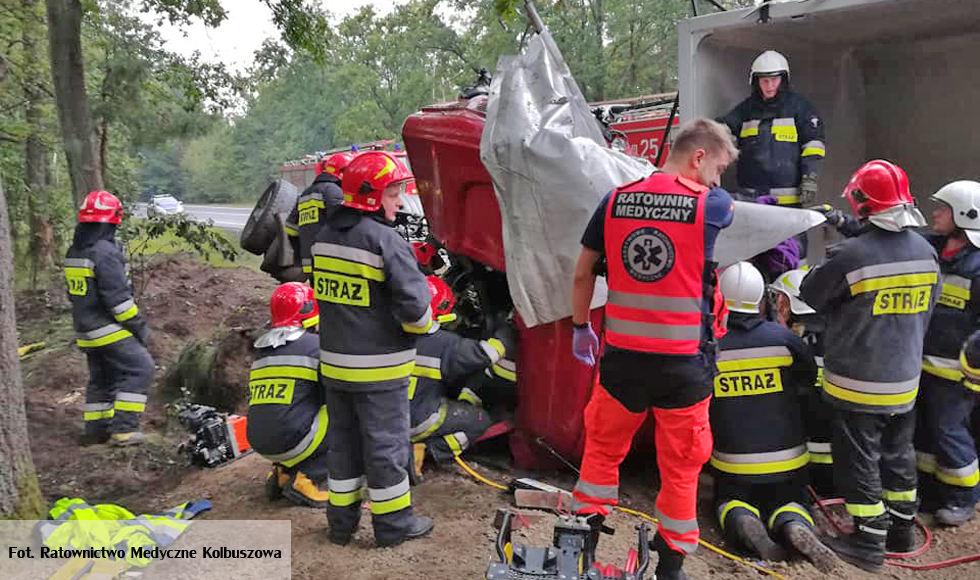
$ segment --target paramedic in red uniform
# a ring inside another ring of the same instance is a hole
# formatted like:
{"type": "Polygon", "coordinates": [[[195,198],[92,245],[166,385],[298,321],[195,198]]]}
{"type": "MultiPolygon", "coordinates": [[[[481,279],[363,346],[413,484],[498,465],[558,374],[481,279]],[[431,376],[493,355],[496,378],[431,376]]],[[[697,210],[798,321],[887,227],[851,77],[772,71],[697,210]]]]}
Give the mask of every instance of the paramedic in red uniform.
{"type": "Polygon", "coordinates": [[[694,552],[700,536],[696,516],[697,478],[713,447],[708,415],[713,376],[716,371],[713,319],[716,279],[713,249],[718,232],[732,223],[733,203],[729,194],[718,186],[721,174],[738,156],[733,137],[725,125],[706,119],[695,119],[681,126],[663,169],[643,179],[619,187],[602,200],[584,233],[573,286],[574,356],[587,365],[594,366],[600,343],[589,322],[589,308],[595,281],[595,266],[603,255],[607,259],[609,296],[605,311],[605,346],[600,363],[601,386],[595,388],[585,411],[586,442],[581,474],[574,490],[574,507],[579,514],[606,513],[618,502],[619,467],[651,406],[656,420],[656,442],[662,485],[655,507],[660,523],[653,545],[660,555],[656,571],[657,580],[682,580],[684,555],[694,552]]]}

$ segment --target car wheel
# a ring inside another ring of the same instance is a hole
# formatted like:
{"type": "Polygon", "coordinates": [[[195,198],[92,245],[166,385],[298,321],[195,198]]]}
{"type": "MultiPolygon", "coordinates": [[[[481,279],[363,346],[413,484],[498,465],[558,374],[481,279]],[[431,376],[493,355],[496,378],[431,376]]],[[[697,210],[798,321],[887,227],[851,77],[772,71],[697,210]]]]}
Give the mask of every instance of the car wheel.
{"type": "Polygon", "coordinates": [[[240,239],[240,244],[243,249],[256,255],[261,255],[266,252],[279,230],[280,226],[276,218],[277,214],[290,212],[295,204],[300,191],[295,186],[285,180],[275,180],[264,191],[250,215],[243,229],[240,239]]]}

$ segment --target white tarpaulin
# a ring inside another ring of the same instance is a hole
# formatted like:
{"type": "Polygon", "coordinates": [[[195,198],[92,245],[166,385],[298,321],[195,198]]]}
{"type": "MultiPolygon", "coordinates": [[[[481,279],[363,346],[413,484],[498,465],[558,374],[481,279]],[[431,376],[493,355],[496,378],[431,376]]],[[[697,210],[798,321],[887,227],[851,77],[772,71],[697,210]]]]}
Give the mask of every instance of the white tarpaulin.
{"type": "MultiPolygon", "coordinates": [[[[501,58],[492,83],[481,142],[481,158],[492,179],[502,218],[507,278],[513,303],[527,326],[539,325],[570,317],[572,278],[584,229],[602,197],[617,186],[649,175],[653,169],[649,162],[607,148],[598,125],[552,38],[545,32],[531,39],[524,55],[501,58]]],[[[749,258],[824,221],[823,215],[810,211],[736,202],[736,219],[718,238],[715,259],[724,265],[749,258]]],[[[606,291],[603,279],[598,279],[592,307],[605,305],[606,291]]]]}
{"type": "MultiPolygon", "coordinates": [[[[487,119],[481,142],[481,158],[493,180],[501,212],[507,277],[512,299],[525,324],[535,326],[571,316],[571,279],[580,248],[580,239],[588,221],[602,197],[616,186],[646,176],[653,170],[649,162],[607,149],[599,126],[550,35],[546,32],[533,36],[524,55],[501,58],[494,76],[486,112],[487,119]]],[[[605,285],[598,284],[594,304],[605,303],[605,285]]]]}

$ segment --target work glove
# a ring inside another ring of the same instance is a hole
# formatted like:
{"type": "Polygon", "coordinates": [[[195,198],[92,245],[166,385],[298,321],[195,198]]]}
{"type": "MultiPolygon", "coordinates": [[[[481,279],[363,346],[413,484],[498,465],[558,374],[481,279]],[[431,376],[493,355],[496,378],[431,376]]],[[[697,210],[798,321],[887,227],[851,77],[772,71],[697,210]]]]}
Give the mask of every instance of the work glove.
{"type": "Polygon", "coordinates": [[[800,245],[796,238],[790,238],[780,243],[764,254],[765,266],[767,271],[773,279],[786,272],[795,269],[799,266],[800,258],[800,245]]]}
{"type": "Polygon", "coordinates": [[[778,205],[778,200],[775,196],[769,195],[763,195],[756,198],[756,202],[761,204],[770,205],[778,205]]]}
{"type": "Polygon", "coordinates": [[[587,323],[584,327],[574,327],[572,351],[575,358],[590,367],[595,365],[599,347],[598,338],[591,327],[591,323],[587,323]]]}
{"type": "Polygon", "coordinates": [[[800,186],[800,197],[802,205],[808,205],[814,200],[818,192],[817,180],[817,176],[813,174],[807,174],[802,176],[800,186]]]}
{"type": "Polygon", "coordinates": [[[821,205],[810,208],[823,214],[829,224],[836,228],[839,228],[847,222],[847,216],[840,210],[835,208],[829,204],[823,204],[821,205]]]}

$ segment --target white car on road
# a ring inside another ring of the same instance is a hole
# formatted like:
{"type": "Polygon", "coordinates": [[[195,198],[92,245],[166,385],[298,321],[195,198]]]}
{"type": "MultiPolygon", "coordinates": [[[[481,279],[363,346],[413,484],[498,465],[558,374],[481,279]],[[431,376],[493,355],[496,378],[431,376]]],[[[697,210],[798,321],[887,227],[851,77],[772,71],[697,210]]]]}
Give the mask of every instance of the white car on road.
{"type": "Polygon", "coordinates": [[[166,194],[161,195],[153,195],[148,207],[148,211],[152,213],[175,214],[184,212],[183,204],[172,195],[166,194]]]}

